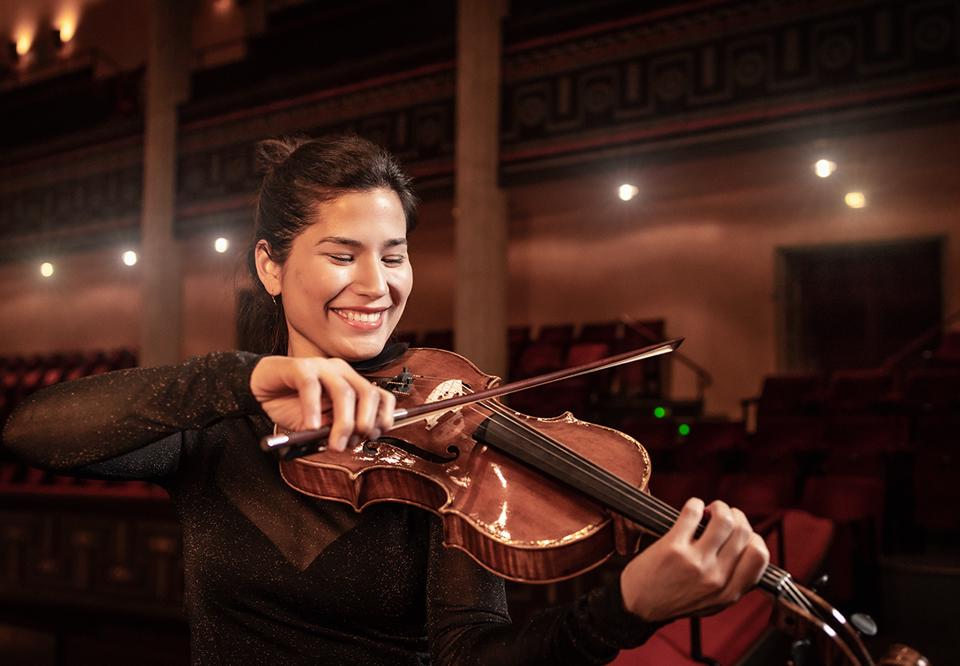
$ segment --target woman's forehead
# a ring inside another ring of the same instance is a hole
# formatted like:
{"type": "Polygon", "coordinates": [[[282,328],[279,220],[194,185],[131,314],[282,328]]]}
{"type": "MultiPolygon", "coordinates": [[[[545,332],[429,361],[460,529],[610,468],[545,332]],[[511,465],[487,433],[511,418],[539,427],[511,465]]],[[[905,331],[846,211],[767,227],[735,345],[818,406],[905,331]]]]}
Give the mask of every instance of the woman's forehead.
{"type": "Polygon", "coordinates": [[[380,188],[375,190],[347,193],[317,205],[314,211],[314,222],[303,232],[315,238],[330,236],[353,238],[387,238],[406,237],[406,221],[403,209],[398,196],[392,190],[380,188]]]}

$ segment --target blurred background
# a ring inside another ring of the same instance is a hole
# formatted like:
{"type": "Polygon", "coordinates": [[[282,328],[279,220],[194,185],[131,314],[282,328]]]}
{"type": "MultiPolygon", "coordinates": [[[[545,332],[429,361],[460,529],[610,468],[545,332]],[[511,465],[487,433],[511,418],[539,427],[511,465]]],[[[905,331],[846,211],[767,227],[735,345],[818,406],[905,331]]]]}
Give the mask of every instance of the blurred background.
{"type": "MultiPolygon", "coordinates": [[[[259,177],[253,157],[256,141],[277,135],[355,132],[389,147],[412,173],[423,204],[410,242],[417,284],[396,338],[417,345],[456,349],[496,375],[519,379],[680,335],[687,337],[680,353],[515,396],[512,407],[541,417],[571,412],[636,436],[653,456],[652,492],[678,506],[690,494],[737,503],[762,527],[779,562],[819,590],[844,612],[869,612],[881,629],[867,644],[877,653],[893,642],[910,642],[938,664],[960,663],[951,603],[960,591],[960,218],[960,3],[953,0],[709,0],[630,2],[622,0],[454,0],[319,2],[280,0],[4,0],[0,13],[0,418],[42,386],[121,368],[171,363],[199,353],[247,347],[235,315],[251,291],[242,269],[259,177]]],[[[177,521],[164,492],[148,484],[83,481],[30,469],[0,451],[0,654],[12,664],[188,663],[177,521]]],[[[790,643],[768,632],[769,600],[757,594],[703,623],[677,622],[617,663],[694,664],[698,650],[724,664],[782,664],[790,643]]],[[[519,620],[545,603],[562,602],[618,572],[616,561],[574,581],[544,586],[510,585],[512,611],[519,620]]]]}

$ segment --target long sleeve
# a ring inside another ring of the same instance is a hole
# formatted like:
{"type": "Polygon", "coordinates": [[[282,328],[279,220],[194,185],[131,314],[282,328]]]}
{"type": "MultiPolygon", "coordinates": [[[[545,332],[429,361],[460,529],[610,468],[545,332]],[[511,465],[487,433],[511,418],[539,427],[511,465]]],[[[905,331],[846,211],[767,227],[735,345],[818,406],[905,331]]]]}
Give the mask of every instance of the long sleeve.
{"type": "Polygon", "coordinates": [[[502,666],[518,664],[602,664],[611,661],[621,649],[643,644],[662,624],[647,623],[625,610],[618,583],[595,589],[568,605],[545,609],[523,625],[512,624],[507,609],[503,581],[481,567],[459,550],[443,547],[440,523],[434,520],[427,584],[427,621],[433,662],[437,664],[495,664],[502,666]]]}
{"type": "Polygon", "coordinates": [[[175,366],[123,370],[52,386],[31,396],[13,412],[3,432],[3,445],[27,463],[55,471],[100,471],[115,478],[157,478],[175,471],[184,433],[201,429],[219,420],[233,416],[262,413],[249,388],[249,377],[259,356],[240,352],[219,352],[190,359],[175,366]]]}

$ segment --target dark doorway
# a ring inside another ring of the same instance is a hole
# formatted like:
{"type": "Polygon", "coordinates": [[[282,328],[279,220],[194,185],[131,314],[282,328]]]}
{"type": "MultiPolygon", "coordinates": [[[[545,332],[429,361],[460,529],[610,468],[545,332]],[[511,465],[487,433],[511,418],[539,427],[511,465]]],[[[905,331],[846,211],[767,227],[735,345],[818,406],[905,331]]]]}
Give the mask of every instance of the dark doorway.
{"type": "Polygon", "coordinates": [[[839,369],[877,367],[912,340],[940,321],[942,300],[941,271],[942,240],[934,239],[885,243],[848,244],[801,248],[780,248],[786,360],[787,369],[828,372],[839,369]]]}

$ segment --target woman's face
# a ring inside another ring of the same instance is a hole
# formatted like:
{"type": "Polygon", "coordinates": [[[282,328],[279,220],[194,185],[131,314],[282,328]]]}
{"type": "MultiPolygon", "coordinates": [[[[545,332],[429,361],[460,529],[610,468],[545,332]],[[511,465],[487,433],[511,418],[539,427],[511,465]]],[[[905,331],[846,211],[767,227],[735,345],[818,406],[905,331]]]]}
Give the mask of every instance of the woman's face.
{"type": "Polygon", "coordinates": [[[398,196],[391,189],[380,188],[368,191],[344,194],[317,207],[315,213],[317,221],[295,238],[286,262],[279,268],[280,289],[289,335],[288,355],[337,357],[352,361],[371,358],[381,351],[400,319],[412,287],[412,270],[407,253],[405,216],[398,196]]]}

